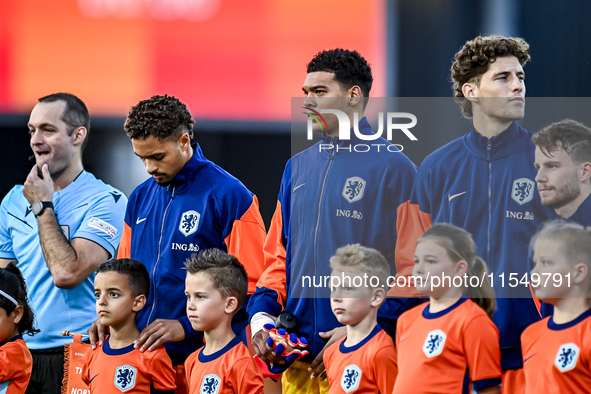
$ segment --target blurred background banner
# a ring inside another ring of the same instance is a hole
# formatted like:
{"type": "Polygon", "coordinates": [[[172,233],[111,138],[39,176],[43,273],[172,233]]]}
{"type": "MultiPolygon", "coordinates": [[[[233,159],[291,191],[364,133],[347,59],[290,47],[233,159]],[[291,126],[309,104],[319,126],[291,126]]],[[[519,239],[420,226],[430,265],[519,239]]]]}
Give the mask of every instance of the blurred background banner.
{"type": "MultiPolygon", "coordinates": [[[[28,111],[39,96],[58,91],[70,91],[82,97],[94,115],[125,115],[131,105],[154,94],[167,94],[179,97],[187,105],[195,118],[254,120],[290,120],[290,98],[300,92],[306,64],[320,49],[336,47],[355,48],[369,60],[377,80],[385,80],[385,4],[380,0],[333,0],[329,1],[293,0],[39,0],[2,0],[3,8],[0,24],[0,54],[2,66],[0,73],[0,111],[28,111]]],[[[375,95],[385,95],[384,84],[376,86],[375,95]]]]}
{"type": "MultiPolygon", "coordinates": [[[[62,90],[75,94],[87,103],[92,117],[90,140],[83,159],[86,169],[128,194],[147,176],[122,128],[129,107],[155,94],[172,94],[186,103],[196,121],[195,136],[206,156],[230,172],[259,196],[262,215],[268,225],[275,206],[284,164],[300,146],[291,146],[291,98],[301,98],[307,63],[321,50],[339,47],[358,50],[372,66],[374,80],[371,97],[452,98],[449,70],[455,54],[464,43],[482,33],[523,37],[531,46],[532,61],[525,66],[527,97],[590,97],[591,88],[591,4],[588,0],[325,0],[0,0],[0,134],[3,138],[0,148],[0,193],[3,197],[14,184],[23,182],[31,168],[27,129],[28,115],[39,97],[62,90]]],[[[455,125],[448,130],[417,125],[423,131],[418,143],[405,145],[406,152],[418,166],[430,151],[470,130],[470,123],[460,117],[460,110],[447,100],[432,121],[442,118],[455,125]]],[[[562,120],[559,101],[552,101],[543,122],[562,120]]],[[[526,110],[526,127],[544,127],[543,123],[526,110]]]]}

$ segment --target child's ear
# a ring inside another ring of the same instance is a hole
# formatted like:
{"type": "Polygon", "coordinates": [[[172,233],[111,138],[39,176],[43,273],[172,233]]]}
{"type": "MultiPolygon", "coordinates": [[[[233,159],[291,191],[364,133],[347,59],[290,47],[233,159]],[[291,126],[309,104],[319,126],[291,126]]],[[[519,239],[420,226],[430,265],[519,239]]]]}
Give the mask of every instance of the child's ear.
{"type": "Polygon", "coordinates": [[[146,302],[146,296],[143,294],[141,294],[135,297],[133,306],[132,310],[135,312],[139,312],[144,306],[146,302]]]}
{"type": "Polygon", "coordinates": [[[19,305],[15,307],[11,314],[12,315],[14,320],[13,319],[14,324],[18,325],[20,322],[24,314],[24,309],[22,305],[19,305]]]}
{"type": "Polygon", "coordinates": [[[586,280],[588,276],[589,272],[589,268],[586,264],[581,262],[575,265],[574,270],[573,283],[575,284],[579,284],[586,280]]]}
{"type": "Polygon", "coordinates": [[[462,260],[456,264],[456,266],[455,273],[460,276],[462,276],[468,272],[468,265],[466,261],[462,260]]]}
{"type": "Polygon", "coordinates": [[[233,296],[230,296],[225,299],[226,303],[225,304],[225,312],[228,314],[233,314],[237,311],[238,307],[238,302],[237,298],[233,296]]]}
{"type": "Polygon", "coordinates": [[[373,294],[371,302],[372,307],[378,307],[385,302],[386,298],[386,290],[383,288],[379,287],[373,290],[373,294]]]}

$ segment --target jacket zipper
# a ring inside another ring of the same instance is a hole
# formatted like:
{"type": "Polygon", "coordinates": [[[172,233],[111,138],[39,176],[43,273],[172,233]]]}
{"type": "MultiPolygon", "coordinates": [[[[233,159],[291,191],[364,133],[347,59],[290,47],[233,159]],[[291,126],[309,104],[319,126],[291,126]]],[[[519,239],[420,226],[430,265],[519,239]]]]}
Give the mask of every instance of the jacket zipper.
{"type": "Polygon", "coordinates": [[[488,217],[487,240],[487,256],[486,261],[490,261],[491,236],[492,211],[492,200],[491,202],[492,196],[492,140],[487,138],[487,159],[489,171],[488,194],[488,217]]]}
{"type": "MultiPolygon", "coordinates": [[[[151,310],[147,320],[146,326],[150,324],[151,318],[155,308],[156,302],[156,292],[155,277],[156,269],[160,260],[161,256],[161,244],[163,236],[164,226],[166,215],[169,207],[174,197],[175,187],[173,184],[171,195],[168,203],[165,209],[162,219],[161,229],[158,247],[158,251],[157,260],[154,266],[152,274],[152,278],[153,291],[154,297],[151,310]]],[[[170,189],[170,185],[168,188],[170,189]]]]}
{"type": "MultiPolygon", "coordinates": [[[[331,139],[331,143],[333,146],[329,163],[326,170],[322,184],[320,197],[319,199],[317,220],[314,237],[314,246],[313,250],[314,262],[314,275],[317,276],[317,263],[316,259],[317,253],[317,237],[319,224],[321,213],[321,209],[323,196],[327,177],[329,171],[334,159],[337,141],[337,137],[334,137],[334,140],[331,139]]],[[[315,321],[313,326],[317,328],[316,315],[314,312],[314,317],[315,321]]],[[[314,297],[314,306],[316,310],[317,308],[316,301],[318,297],[314,297]]]]}

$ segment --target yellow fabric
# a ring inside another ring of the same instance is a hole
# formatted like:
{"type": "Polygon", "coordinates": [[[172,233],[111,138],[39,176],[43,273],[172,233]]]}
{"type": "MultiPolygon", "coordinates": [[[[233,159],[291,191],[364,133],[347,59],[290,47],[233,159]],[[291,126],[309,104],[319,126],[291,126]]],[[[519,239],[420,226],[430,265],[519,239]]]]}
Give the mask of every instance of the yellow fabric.
{"type": "Polygon", "coordinates": [[[318,378],[310,379],[311,373],[307,371],[310,364],[298,361],[295,361],[283,374],[281,380],[283,394],[298,394],[302,393],[323,394],[328,394],[329,389],[328,380],[320,381],[318,378]]]}

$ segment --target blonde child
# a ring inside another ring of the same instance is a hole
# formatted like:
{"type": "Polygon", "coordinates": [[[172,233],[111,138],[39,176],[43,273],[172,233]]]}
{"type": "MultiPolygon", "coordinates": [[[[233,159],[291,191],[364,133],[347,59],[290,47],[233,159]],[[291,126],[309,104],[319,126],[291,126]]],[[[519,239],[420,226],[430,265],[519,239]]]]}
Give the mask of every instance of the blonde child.
{"type": "Polygon", "coordinates": [[[187,271],[185,292],[187,299],[187,315],[194,330],[204,332],[205,346],[190,355],[185,362],[185,367],[190,394],[205,393],[227,394],[231,393],[242,394],[254,394],[263,393],[263,378],[247,348],[233,332],[231,324],[233,315],[239,310],[247,295],[248,279],[245,269],[236,258],[218,249],[208,249],[192,255],[185,263],[187,271]]]}
{"type": "Polygon", "coordinates": [[[533,259],[535,264],[531,272],[530,281],[537,297],[543,301],[554,306],[553,315],[531,325],[521,335],[526,385],[526,393],[589,393],[591,389],[591,303],[591,233],[579,224],[557,221],[546,224],[534,237],[531,242],[534,253],[533,259]]]}
{"type": "Polygon", "coordinates": [[[377,250],[354,244],[339,248],[330,260],[332,270],[331,279],[331,307],[338,321],[346,326],[347,332],[346,336],[326,349],[324,359],[329,386],[329,393],[367,392],[392,393],[397,372],[396,351],[392,338],[377,324],[377,311],[385,301],[388,289],[387,282],[390,272],[389,264],[377,250]]]}
{"type": "Polygon", "coordinates": [[[478,393],[500,393],[501,376],[499,338],[498,330],[490,318],[494,309],[494,293],[487,280],[486,263],[476,255],[476,246],[470,234],[461,228],[448,224],[439,223],[426,231],[417,243],[413,273],[418,292],[429,296],[429,303],[418,306],[404,313],[398,321],[396,342],[398,354],[398,367],[399,371],[393,394],[418,393],[471,393],[473,389],[478,393]],[[475,283],[474,275],[482,283],[470,288],[470,283],[475,283]]]}
{"type": "Polygon", "coordinates": [[[13,394],[21,394],[25,392],[30,380],[33,362],[32,357],[21,335],[25,333],[32,335],[38,331],[33,327],[34,315],[28,303],[27,291],[25,282],[20,271],[13,263],[9,263],[5,268],[0,269],[0,393],[13,394]]]}

